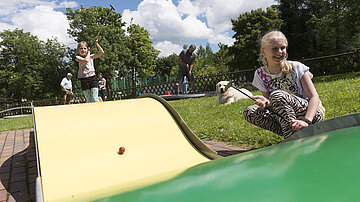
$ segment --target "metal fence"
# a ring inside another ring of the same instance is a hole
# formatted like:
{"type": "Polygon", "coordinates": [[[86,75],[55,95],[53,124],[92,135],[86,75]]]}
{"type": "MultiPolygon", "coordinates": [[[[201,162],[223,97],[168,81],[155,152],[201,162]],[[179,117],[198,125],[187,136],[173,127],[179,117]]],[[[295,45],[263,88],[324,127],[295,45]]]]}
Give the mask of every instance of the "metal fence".
{"type": "MultiPolygon", "coordinates": [[[[360,72],[360,51],[356,51],[333,55],[326,56],[307,59],[300,59],[301,62],[310,67],[310,71],[316,76],[337,74],[341,73],[360,72]]],[[[230,80],[234,82],[235,86],[242,87],[251,85],[255,69],[249,69],[247,70],[209,75],[195,78],[195,89],[191,89],[194,93],[215,91],[216,83],[223,80],[230,80]]],[[[108,89],[107,100],[115,100],[133,98],[138,94],[150,93],[158,95],[163,95],[167,91],[172,94],[176,94],[178,91],[178,83],[175,78],[170,81],[155,83],[144,85],[139,85],[135,87],[115,89],[114,90],[108,89]]],[[[33,106],[59,105],[63,103],[62,98],[55,98],[51,99],[33,101],[33,106]]],[[[0,106],[0,110],[4,110],[10,108],[24,106],[29,106],[30,101],[26,103],[16,103],[5,106],[0,106]]],[[[73,103],[81,103],[86,101],[81,93],[77,93],[73,103]]],[[[15,110],[14,114],[19,110],[15,110]]]]}
{"type": "MultiPolygon", "coordinates": [[[[316,76],[337,74],[339,73],[360,72],[360,51],[356,50],[356,51],[320,57],[312,58],[307,59],[303,58],[299,61],[310,67],[310,72],[316,76]]],[[[195,93],[202,92],[208,92],[215,91],[215,86],[217,82],[224,80],[230,81],[229,80],[233,81],[236,86],[248,86],[251,84],[255,70],[256,69],[250,69],[246,70],[219,74],[208,75],[203,77],[199,77],[195,78],[196,88],[191,91],[195,93]]],[[[141,88],[138,86],[133,88],[121,89],[113,94],[117,95],[121,94],[123,98],[131,98],[135,97],[137,93],[152,93],[158,95],[163,95],[168,90],[171,94],[175,94],[178,92],[177,88],[178,84],[176,80],[169,82],[164,82],[156,84],[142,86],[141,88]]],[[[118,99],[121,97],[116,97],[110,96],[110,99],[118,99]]]]}
{"type": "MultiPolygon", "coordinates": [[[[0,118],[7,117],[9,117],[17,115],[25,115],[32,114],[32,107],[30,106],[22,106],[18,107],[10,108],[0,111],[0,118]]],[[[31,106],[31,103],[30,104],[31,106]]]]}
{"type": "Polygon", "coordinates": [[[356,51],[339,54],[313,58],[307,59],[303,59],[299,60],[311,68],[311,72],[316,76],[327,75],[337,74],[340,73],[359,72],[360,70],[360,51],[356,49],[356,51]]]}
{"type": "MultiPolygon", "coordinates": [[[[195,77],[195,89],[191,89],[192,93],[208,92],[215,91],[215,87],[217,82],[224,80],[229,81],[233,81],[236,86],[242,86],[249,85],[252,80],[255,69],[246,70],[233,72],[218,74],[214,74],[201,77],[195,77]]],[[[121,89],[118,91],[114,91],[110,94],[111,99],[122,99],[133,98],[139,93],[143,94],[148,93],[159,95],[164,95],[167,90],[171,94],[178,94],[178,82],[175,80],[172,81],[148,85],[140,85],[136,87],[131,88],[121,89]]]]}

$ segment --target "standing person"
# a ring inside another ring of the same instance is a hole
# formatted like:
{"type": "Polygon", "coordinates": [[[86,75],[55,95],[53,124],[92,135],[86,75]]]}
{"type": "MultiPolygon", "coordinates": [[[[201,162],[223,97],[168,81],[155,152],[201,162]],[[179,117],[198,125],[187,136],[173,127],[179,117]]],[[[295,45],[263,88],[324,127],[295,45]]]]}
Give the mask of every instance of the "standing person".
{"type": "Polygon", "coordinates": [[[193,44],[187,49],[189,50],[182,50],[182,51],[179,55],[178,60],[179,64],[178,75],[178,79],[179,85],[178,90],[181,95],[182,91],[183,79],[186,75],[188,81],[190,82],[191,89],[194,93],[195,87],[195,82],[193,73],[193,69],[196,57],[195,53],[194,52],[196,48],[196,46],[197,45],[193,44]]]}
{"type": "Polygon", "coordinates": [[[73,96],[72,87],[72,80],[71,82],[72,75],[71,73],[67,73],[67,76],[63,78],[60,84],[61,88],[62,88],[63,100],[64,105],[66,104],[70,104],[70,100],[71,100],[73,96]]]}
{"type": "Polygon", "coordinates": [[[98,78],[99,76],[98,86],[99,84],[99,96],[101,97],[102,101],[105,101],[106,87],[106,79],[104,78],[103,77],[102,73],[99,73],[98,78]]]}
{"type": "Polygon", "coordinates": [[[288,42],[284,34],[279,31],[271,31],[263,36],[261,41],[260,56],[263,66],[256,70],[252,84],[260,90],[263,96],[254,96],[255,101],[253,105],[247,106],[244,110],[244,116],[247,121],[255,125],[273,132],[285,138],[290,136],[297,131],[307,127],[312,124],[322,121],[325,115],[325,110],[322,105],[317,92],[311,80],[313,76],[309,71],[309,67],[299,62],[287,60],[287,50],[288,42]],[[270,108],[275,112],[286,118],[284,119],[270,112],[265,108],[270,108]]]}
{"type": "Polygon", "coordinates": [[[77,49],[78,52],[80,56],[76,56],[75,61],[79,62],[78,78],[80,79],[83,92],[84,96],[85,96],[86,102],[99,102],[98,95],[98,83],[95,72],[94,63],[94,59],[101,57],[104,53],[103,49],[102,49],[98,43],[98,39],[96,37],[95,39],[95,43],[99,52],[92,54],[89,45],[85,42],[83,41],[78,44],[77,49]]]}
{"type": "Polygon", "coordinates": [[[183,80],[182,89],[182,93],[187,94],[187,89],[188,85],[186,84],[188,84],[186,75],[183,80]]]}

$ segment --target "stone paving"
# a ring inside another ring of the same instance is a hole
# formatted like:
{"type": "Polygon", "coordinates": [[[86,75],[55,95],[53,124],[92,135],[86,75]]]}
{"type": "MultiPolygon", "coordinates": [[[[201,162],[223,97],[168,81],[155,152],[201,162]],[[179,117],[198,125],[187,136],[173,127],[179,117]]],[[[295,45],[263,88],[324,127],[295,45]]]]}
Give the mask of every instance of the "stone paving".
{"type": "MultiPolygon", "coordinates": [[[[0,202],[25,201],[35,201],[35,184],[37,173],[37,167],[35,149],[34,136],[33,129],[26,129],[22,130],[0,132],[0,202]]],[[[219,155],[223,156],[227,156],[246,151],[245,149],[239,147],[231,146],[223,142],[209,141],[204,141],[209,147],[218,152],[219,155]]]]}
{"type": "Polygon", "coordinates": [[[34,142],[33,129],[26,129],[22,130],[0,132],[0,201],[34,201],[35,197],[35,182],[37,174],[36,156],[35,153],[34,142]]]}

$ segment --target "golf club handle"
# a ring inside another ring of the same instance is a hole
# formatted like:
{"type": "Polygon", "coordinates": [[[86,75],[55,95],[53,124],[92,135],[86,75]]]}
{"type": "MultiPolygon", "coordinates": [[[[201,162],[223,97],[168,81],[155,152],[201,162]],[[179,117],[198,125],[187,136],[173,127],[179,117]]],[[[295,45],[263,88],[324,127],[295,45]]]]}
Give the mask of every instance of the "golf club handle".
{"type": "Polygon", "coordinates": [[[91,43],[90,49],[94,46],[95,42],[99,37],[98,38],[99,34],[98,34],[94,39],[92,45],[91,43]]]}
{"type": "MultiPolygon", "coordinates": [[[[105,20],[104,25],[106,25],[107,20],[109,16],[110,15],[112,10],[115,10],[114,6],[110,4],[110,8],[111,6],[110,11],[105,20]]],[[[98,37],[102,30],[102,27],[97,34],[96,36],[98,37]]],[[[95,43],[95,42],[94,40],[90,47],[90,50],[92,48],[95,43]]]]}
{"type": "Polygon", "coordinates": [[[92,48],[95,43],[95,42],[94,40],[90,47],[90,50],[92,48]]]}

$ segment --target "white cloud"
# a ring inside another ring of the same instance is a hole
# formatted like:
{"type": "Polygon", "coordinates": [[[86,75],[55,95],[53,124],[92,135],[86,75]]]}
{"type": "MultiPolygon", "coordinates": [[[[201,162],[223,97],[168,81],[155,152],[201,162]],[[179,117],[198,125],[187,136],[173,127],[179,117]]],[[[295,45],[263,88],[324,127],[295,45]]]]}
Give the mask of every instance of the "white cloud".
{"type": "MultiPolygon", "coordinates": [[[[170,0],[143,0],[135,11],[125,10],[123,13],[123,21],[125,21],[128,25],[133,18],[133,23],[141,25],[150,32],[151,39],[158,49],[162,51],[161,55],[163,56],[168,53],[179,52],[183,44],[198,40],[207,41],[214,46],[220,43],[228,45],[233,45],[234,39],[229,34],[232,25],[231,18],[236,19],[242,13],[254,9],[263,8],[263,9],[276,3],[274,0],[259,0],[255,1],[241,0],[179,0],[177,6],[170,0]]],[[[206,45],[204,44],[196,44],[199,45],[206,45]]]]}
{"type": "MultiPolygon", "coordinates": [[[[205,12],[205,15],[208,22],[209,27],[213,28],[218,32],[223,32],[230,29],[232,25],[230,19],[237,19],[241,13],[247,12],[256,9],[260,8],[264,9],[274,4],[276,2],[273,0],[259,0],[255,1],[241,0],[212,0],[212,5],[207,8],[205,12]]],[[[201,1],[203,0],[198,0],[201,1]]]]}
{"type": "MultiPolygon", "coordinates": [[[[154,47],[161,51],[160,56],[165,56],[169,54],[180,52],[184,44],[194,43],[197,45],[207,45],[202,43],[208,42],[213,46],[219,43],[232,45],[234,41],[231,35],[231,18],[236,19],[241,13],[259,8],[265,8],[275,3],[275,0],[258,0],[254,1],[242,0],[143,0],[134,11],[128,10],[123,11],[123,21],[129,24],[132,18],[134,23],[138,24],[146,28],[150,33],[150,38],[154,43],[154,47]]],[[[68,22],[64,13],[56,10],[68,7],[76,8],[80,5],[75,1],[81,2],[77,0],[9,0],[11,1],[0,0],[0,31],[8,29],[12,30],[18,28],[37,36],[42,40],[56,37],[60,42],[71,46],[75,42],[67,35],[67,30],[69,26],[68,22]]]]}
{"type": "Polygon", "coordinates": [[[25,32],[29,32],[33,34],[33,35],[37,35],[39,39],[45,41],[50,38],[57,38],[61,42],[65,44],[71,43],[73,41],[67,36],[67,31],[70,27],[66,17],[62,12],[56,12],[52,8],[45,6],[37,6],[32,9],[19,12],[19,15],[13,17],[12,22],[18,27],[22,28],[25,32]]]}
{"type": "Polygon", "coordinates": [[[165,57],[174,53],[177,54],[179,54],[182,49],[182,48],[179,44],[175,44],[169,41],[162,41],[154,44],[154,48],[161,51],[159,55],[161,57],[165,57]]]}
{"type": "Polygon", "coordinates": [[[193,3],[189,0],[181,0],[178,5],[177,8],[178,12],[182,15],[191,15],[196,16],[201,15],[202,12],[203,14],[203,7],[198,5],[198,3],[193,3]]]}
{"type": "Polygon", "coordinates": [[[6,23],[1,23],[0,21],[0,30],[13,30],[17,27],[8,24],[6,23]]]}
{"type": "Polygon", "coordinates": [[[63,1],[65,2],[60,2],[60,4],[56,7],[59,8],[74,8],[78,6],[78,3],[73,1],[63,1]]]}
{"type": "Polygon", "coordinates": [[[52,38],[57,38],[59,42],[69,45],[69,44],[74,43],[74,40],[70,38],[67,33],[67,29],[70,28],[66,16],[63,12],[53,10],[56,8],[75,7],[79,5],[73,1],[64,1],[60,2],[56,1],[27,0],[14,0],[9,2],[0,2],[0,31],[7,29],[12,30],[18,28],[37,36],[41,40],[45,41],[52,38]]]}

